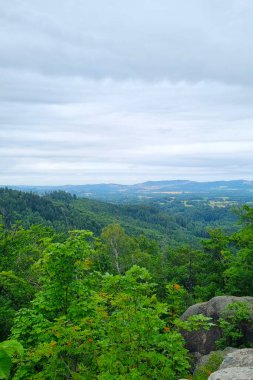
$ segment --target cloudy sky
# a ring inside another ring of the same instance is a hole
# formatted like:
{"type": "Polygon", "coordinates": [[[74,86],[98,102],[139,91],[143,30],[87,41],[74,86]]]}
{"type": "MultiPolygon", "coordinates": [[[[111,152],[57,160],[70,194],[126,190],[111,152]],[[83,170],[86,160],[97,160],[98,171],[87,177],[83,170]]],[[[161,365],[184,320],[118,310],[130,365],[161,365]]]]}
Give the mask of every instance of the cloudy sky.
{"type": "Polygon", "coordinates": [[[245,178],[253,180],[253,0],[40,0],[1,0],[0,5],[0,184],[23,184],[44,185],[98,183],[102,182],[135,183],[147,180],[178,179],[209,180],[245,178]]]}

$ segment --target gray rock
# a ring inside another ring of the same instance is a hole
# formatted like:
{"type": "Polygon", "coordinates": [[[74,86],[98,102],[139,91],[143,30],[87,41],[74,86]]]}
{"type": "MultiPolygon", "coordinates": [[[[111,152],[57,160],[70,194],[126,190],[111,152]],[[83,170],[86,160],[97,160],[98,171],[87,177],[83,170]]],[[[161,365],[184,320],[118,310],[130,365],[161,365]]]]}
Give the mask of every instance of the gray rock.
{"type": "Polygon", "coordinates": [[[194,374],[198,371],[200,367],[205,366],[208,362],[213,354],[217,353],[222,357],[220,358],[225,358],[227,355],[236,351],[238,350],[236,348],[228,347],[223,350],[213,351],[212,350],[209,354],[201,356],[197,361],[196,366],[195,364],[194,374]]]}
{"type": "Polygon", "coordinates": [[[219,368],[220,369],[209,376],[208,380],[253,380],[253,349],[238,349],[231,352],[226,355],[222,363],[219,368]]]}
{"type": "Polygon", "coordinates": [[[253,380],[253,368],[245,367],[239,367],[241,368],[236,367],[232,367],[230,368],[222,369],[217,371],[213,373],[209,376],[208,380],[253,380]]]}
{"type": "Polygon", "coordinates": [[[194,373],[197,363],[198,363],[202,356],[200,353],[196,352],[192,353],[191,352],[189,356],[190,360],[190,370],[189,368],[190,373],[194,373]]]}
{"type": "Polygon", "coordinates": [[[237,351],[237,349],[233,347],[227,347],[222,351],[221,349],[222,354],[224,358],[229,354],[233,353],[233,352],[237,351]]]}
{"type": "Polygon", "coordinates": [[[219,368],[220,369],[224,369],[232,367],[249,367],[253,369],[253,349],[245,348],[247,349],[240,349],[236,350],[233,352],[228,354],[224,359],[222,363],[219,368]]]}
{"type": "MultiPolygon", "coordinates": [[[[213,298],[207,302],[196,304],[188,308],[181,318],[183,320],[187,320],[191,316],[198,314],[202,314],[206,316],[211,318],[215,324],[222,315],[226,312],[228,305],[234,302],[245,302],[249,304],[252,311],[252,317],[253,315],[253,297],[246,297],[224,296],[218,296],[213,298]]],[[[190,352],[199,352],[203,355],[207,354],[215,350],[215,341],[221,337],[221,329],[215,326],[207,331],[203,329],[196,331],[191,332],[185,331],[182,332],[184,337],[186,341],[186,346],[190,352]]],[[[250,324],[245,325],[245,336],[247,337],[248,343],[253,343],[253,325],[252,320],[250,324]]]]}
{"type": "Polygon", "coordinates": [[[182,316],[182,319],[185,320],[190,316],[198,314],[202,314],[201,313],[205,315],[214,317],[219,318],[222,312],[226,309],[228,305],[234,302],[246,302],[251,303],[253,308],[253,297],[247,297],[225,296],[217,296],[206,302],[196,304],[189,307],[182,316]]]}

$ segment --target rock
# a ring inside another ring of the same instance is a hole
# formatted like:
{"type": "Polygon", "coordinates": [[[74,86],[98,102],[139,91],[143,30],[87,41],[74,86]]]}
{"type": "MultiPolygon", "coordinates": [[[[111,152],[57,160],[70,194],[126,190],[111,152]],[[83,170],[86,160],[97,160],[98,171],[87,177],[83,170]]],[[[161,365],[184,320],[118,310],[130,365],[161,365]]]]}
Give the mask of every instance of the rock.
{"type": "MultiPolygon", "coordinates": [[[[188,308],[181,318],[183,320],[187,320],[191,316],[198,314],[202,314],[206,316],[211,318],[215,324],[222,315],[226,312],[228,305],[234,302],[245,302],[249,304],[252,311],[252,318],[253,316],[253,297],[246,297],[224,296],[218,296],[213,298],[207,302],[196,304],[188,308]]],[[[214,326],[207,331],[203,329],[196,331],[191,332],[183,331],[182,333],[186,341],[186,346],[190,352],[200,352],[203,356],[215,350],[215,341],[221,337],[221,328],[214,326]]],[[[245,335],[249,344],[253,342],[253,325],[252,320],[249,324],[245,325],[245,335]]]]}
{"type": "Polygon", "coordinates": [[[238,350],[236,348],[228,347],[223,350],[213,351],[212,350],[209,354],[201,356],[197,361],[196,366],[195,364],[194,375],[198,371],[200,367],[204,366],[208,363],[210,359],[214,354],[218,354],[221,358],[221,360],[225,358],[227,355],[236,351],[238,350]]]}
{"type": "Polygon", "coordinates": [[[209,376],[208,380],[253,380],[253,349],[245,348],[247,349],[238,349],[231,352],[226,355],[222,363],[219,368],[220,369],[209,376]]]}
{"type": "Polygon", "coordinates": [[[253,380],[253,368],[245,367],[239,367],[241,368],[236,367],[232,367],[230,368],[223,369],[215,372],[208,377],[208,380],[253,380]]]}
{"type": "Polygon", "coordinates": [[[194,371],[196,367],[197,363],[198,363],[202,356],[200,353],[196,352],[189,354],[190,362],[190,370],[189,368],[190,373],[194,373],[194,371]]]}
{"type": "Polygon", "coordinates": [[[220,369],[224,369],[232,367],[249,367],[253,369],[253,349],[245,348],[247,349],[240,349],[236,350],[233,352],[228,354],[224,359],[222,363],[219,368],[220,369]]]}
{"type": "Polygon", "coordinates": [[[224,358],[229,354],[233,353],[233,352],[237,351],[237,349],[233,347],[227,347],[223,350],[220,350],[224,358]]]}

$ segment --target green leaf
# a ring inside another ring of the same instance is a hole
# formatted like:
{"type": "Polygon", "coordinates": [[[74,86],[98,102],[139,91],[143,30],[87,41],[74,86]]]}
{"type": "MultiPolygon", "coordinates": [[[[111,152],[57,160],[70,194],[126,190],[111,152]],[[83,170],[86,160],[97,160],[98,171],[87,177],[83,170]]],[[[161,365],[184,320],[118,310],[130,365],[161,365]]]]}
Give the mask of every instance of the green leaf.
{"type": "Polygon", "coordinates": [[[21,356],[23,355],[24,350],[22,346],[18,341],[13,340],[9,340],[0,343],[0,349],[1,351],[5,351],[9,356],[14,356],[12,355],[17,354],[21,356]]]}
{"type": "Polygon", "coordinates": [[[0,350],[0,379],[8,379],[9,377],[12,364],[11,358],[8,355],[4,350],[0,350]]]}

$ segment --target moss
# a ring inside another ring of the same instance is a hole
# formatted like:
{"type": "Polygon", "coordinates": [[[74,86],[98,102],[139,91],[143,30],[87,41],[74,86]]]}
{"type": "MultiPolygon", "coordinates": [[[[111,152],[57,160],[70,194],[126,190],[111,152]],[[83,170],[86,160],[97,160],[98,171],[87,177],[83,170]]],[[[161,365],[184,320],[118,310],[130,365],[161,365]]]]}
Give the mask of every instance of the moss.
{"type": "Polygon", "coordinates": [[[216,352],[212,354],[206,363],[201,364],[193,376],[193,380],[207,380],[211,373],[215,372],[218,369],[224,358],[221,352],[216,352]]]}

